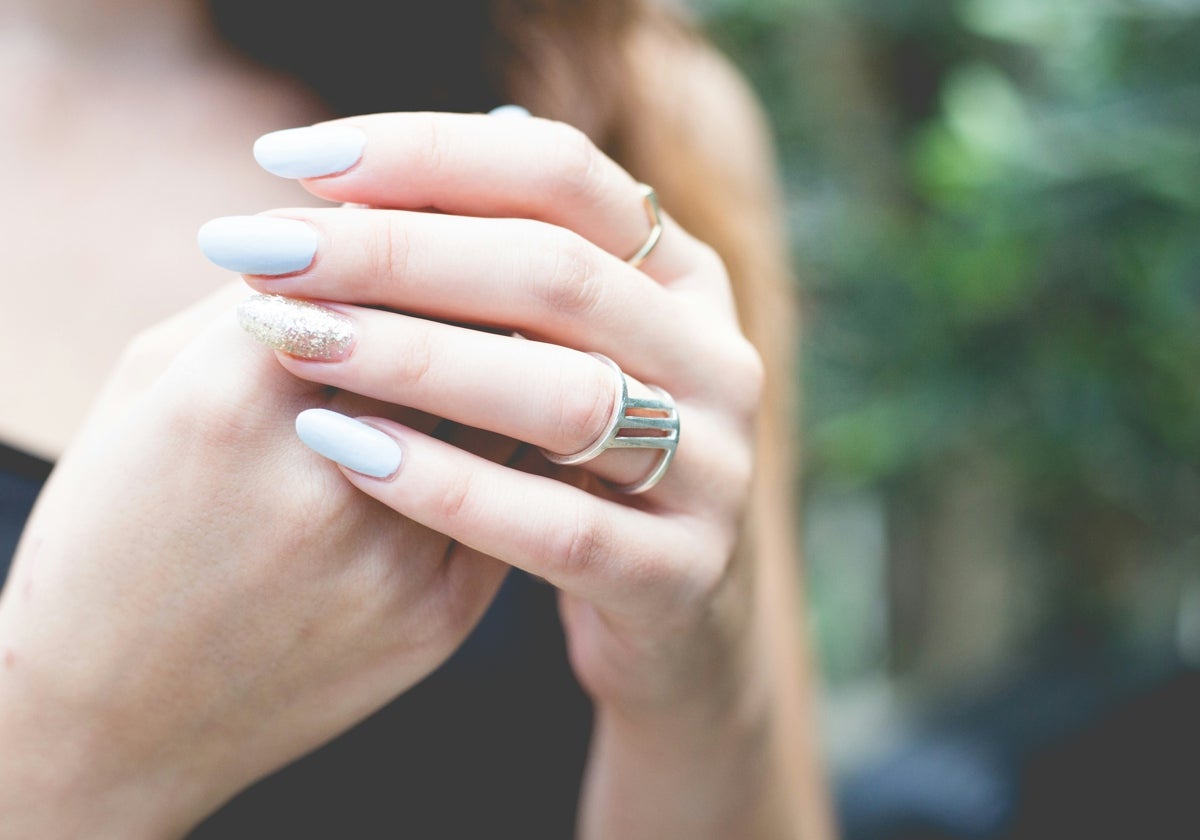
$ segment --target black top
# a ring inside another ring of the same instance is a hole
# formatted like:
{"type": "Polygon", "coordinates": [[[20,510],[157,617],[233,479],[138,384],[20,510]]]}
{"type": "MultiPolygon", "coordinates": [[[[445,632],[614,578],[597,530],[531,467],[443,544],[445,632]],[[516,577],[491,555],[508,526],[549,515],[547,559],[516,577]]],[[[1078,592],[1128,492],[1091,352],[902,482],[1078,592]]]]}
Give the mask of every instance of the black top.
{"type": "MultiPolygon", "coordinates": [[[[553,588],[514,572],[469,640],[441,669],[356,728],[245,791],[196,829],[192,838],[397,838],[566,838],[573,835],[575,809],[591,726],[591,706],[569,670],[553,588]]],[[[5,574],[21,529],[52,464],[0,445],[0,580],[5,574]]]]}
{"type": "Polygon", "coordinates": [[[38,493],[52,469],[52,464],[39,458],[11,448],[0,442],[0,581],[4,580],[20,534],[38,493]]]}

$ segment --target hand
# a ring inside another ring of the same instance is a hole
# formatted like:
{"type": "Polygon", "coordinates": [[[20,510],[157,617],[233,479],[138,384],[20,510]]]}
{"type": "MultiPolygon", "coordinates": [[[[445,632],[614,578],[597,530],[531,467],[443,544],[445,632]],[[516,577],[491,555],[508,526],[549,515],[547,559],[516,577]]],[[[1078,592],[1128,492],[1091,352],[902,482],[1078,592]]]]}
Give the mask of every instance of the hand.
{"type": "Polygon", "coordinates": [[[241,284],[135,341],[96,415],[56,469],[23,538],[0,608],[0,837],[176,836],[237,791],[350,726],[432,671],[458,646],[494,594],[506,566],[464,549],[447,558],[448,538],[400,517],[358,492],[298,443],[290,427],[298,410],[317,407],[400,418],[415,428],[433,429],[433,420],[325,389],[287,374],[236,325],[232,304],[249,294],[241,284]]]}
{"type": "Polygon", "coordinates": [[[623,261],[644,241],[650,229],[637,183],[575,130],[552,122],[449,115],[379,115],[310,130],[313,141],[326,141],[353,124],[366,136],[360,160],[341,174],[307,180],[303,184],[318,197],[384,209],[286,210],[264,217],[219,221],[202,237],[216,260],[252,273],[247,282],[267,293],[325,301],[354,324],[354,345],[330,359],[299,359],[290,343],[276,343],[284,368],[301,378],[436,415],[457,424],[560,453],[578,452],[600,436],[617,395],[612,372],[585,350],[609,355],[630,377],[665,388],[677,402],[683,426],[678,454],[663,482],[642,497],[624,496],[610,488],[646,476],[658,455],[634,450],[610,452],[576,470],[553,469],[537,452],[513,447],[497,461],[476,453],[473,432],[458,428],[453,443],[381,418],[368,421],[391,436],[403,458],[399,472],[380,479],[345,470],[351,483],[405,516],[452,537],[463,552],[480,552],[544,578],[559,588],[572,663],[581,682],[604,710],[622,715],[727,715],[753,685],[747,569],[733,562],[752,470],[754,428],[762,377],[759,357],[738,329],[727,276],[715,253],[667,219],[662,242],[639,271],[623,261]],[[514,330],[533,341],[441,323],[427,318],[514,330]],[[246,253],[237,243],[265,241],[269,230],[272,246],[246,253]]]}
{"type": "MultiPolygon", "coordinates": [[[[624,261],[645,242],[650,229],[638,184],[577,131],[551,122],[425,114],[358,118],[264,142],[260,163],[282,150],[291,174],[310,176],[304,186],[320,197],[378,209],[294,210],[214,224],[209,254],[266,293],[323,301],[353,322],[358,337],[348,352],[320,362],[280,353],[282,366],[301,377],[448,418],[435,437],[387,420],[371,419],[404,455],[400,472],[379,480],[344,469],[350,482],[402,514],[454,538],[459,545],[522,568],[557,585],[573,668],[596,703],[596,724],[580,810],[581,837],[793,837],[805,823],[823,837],[819,788],[798,738],[805,730],[789,592],[770,592],[790,579],[785,545],[744,546],[741,523],[750,488],[763,363],[738,328],[728,278],[714,252],[667,219],[661,243],[638,271],[624,261]],[[611,488],[647,476],[656,456],[627,450],[610,451],[579,469],[555,469],[529,446],[574,453],[598,438],[617,396],[612,372],[585,351],[604,353],[635,379],[664,388],[675,397],[683,425],[678,453],[664,480],[644,496],[624,496],[611,488]],[[498,434],[520,442],[490,459],[477,444],[498,434]],[[456,322],[516,332],[531,341],[452,326],[456,322]],[[330,138],[337,151],[353,150],[328,169],[330,138]]],[[[745,220],[772,226],[765,207],[745,220]]]]}

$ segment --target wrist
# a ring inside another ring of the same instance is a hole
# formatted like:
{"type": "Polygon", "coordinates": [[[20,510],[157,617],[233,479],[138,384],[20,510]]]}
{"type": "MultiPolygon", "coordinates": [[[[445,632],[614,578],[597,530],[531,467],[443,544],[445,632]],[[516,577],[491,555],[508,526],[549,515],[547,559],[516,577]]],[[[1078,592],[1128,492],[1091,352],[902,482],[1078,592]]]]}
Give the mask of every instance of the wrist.
{"type": "Polygon", "coordinates": [[[580,836],[701,840],[734,837],[744,838],[793,836],[772,743],[775,730],[769,715],[706,718],[692,715],[632,718],[598,708],[581,809],[580,836]]]}
{"type": "MultiPolygon", "coordinates": [[[[788,736],[787,716],[765,646],[754,643],[753,628],[737,632],[692,634],[692,655],[676,658],[668,704],[655,694],[649,702],[612,701],[597,697],[593,739],[581,811],[582,837],[666,838],[787,837],[798,835],[795,810],[789,802],[795,794],[785,758],[788,736]]],[[[722,622],[719,627],[741,629],[737,622],[722,622]]]]}

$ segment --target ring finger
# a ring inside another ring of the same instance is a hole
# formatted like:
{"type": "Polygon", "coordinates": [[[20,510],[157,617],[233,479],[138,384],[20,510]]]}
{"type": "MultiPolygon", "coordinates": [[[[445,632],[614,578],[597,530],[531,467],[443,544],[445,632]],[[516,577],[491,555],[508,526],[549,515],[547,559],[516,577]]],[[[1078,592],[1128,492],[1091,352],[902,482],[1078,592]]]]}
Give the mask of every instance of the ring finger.
{"type": "MultiPolygon", "coordinates": [[[[587,449],[608,430],[620,397],[620,383],[612,367],[588,354],[556,345],[477,331],[400,314],[340,304],[326,306],[274,296],[257,296],[239,308],[240,321],[253,336],[279,352],[282,365],[301,378],[436,415],[452,421],[527,442],[554,453],[571,454],[587,449]]],[[[620,485],[634,484],[648,475],[662,455],[662,449],[606,451],[585,467],[602,479],[620,485]]],[[[654,397],[653,391],[628,378],[630,397],[654,397]]]]}

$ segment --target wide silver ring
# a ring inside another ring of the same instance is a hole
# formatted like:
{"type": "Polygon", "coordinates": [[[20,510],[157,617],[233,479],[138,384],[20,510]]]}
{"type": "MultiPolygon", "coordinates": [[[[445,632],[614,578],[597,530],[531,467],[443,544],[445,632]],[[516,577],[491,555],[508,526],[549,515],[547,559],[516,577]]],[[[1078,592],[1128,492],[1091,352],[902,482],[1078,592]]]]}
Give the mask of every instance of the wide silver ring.
{"type": "Polygon", "coordinates": [[[661,218],[661,207],[655,190],[647,184],[640,184],[643,202],[651,229],[647,239],[638,251],[625,261],[630,265],[636,268],[642,265],[657,246],[663,234],[663,226],[661,218]]]}
{"type": "Polygon", "coordinates": [[[603,354],[590,353],[613,370],[619,393],[605,428],[595,441],[577,452],[565,455],[542,450],[544,456],[554,464],[573,465],[588,462],[610,448],[660,449],[661,454],[657,463],[647,476],[639,481],[624,485],[613,485],[614,489],[625,494],[639,494],[648,491],[663,478],[675,454],[680,432],[679,415],[673,399],[663,388],[651,385],[646,386],[655,393],[656,398],[634,398],[629,395],[628,379],[615,362],[603,354]]]}

